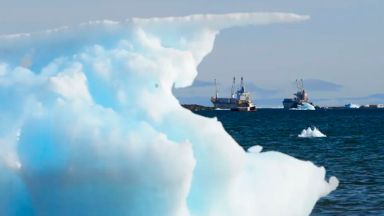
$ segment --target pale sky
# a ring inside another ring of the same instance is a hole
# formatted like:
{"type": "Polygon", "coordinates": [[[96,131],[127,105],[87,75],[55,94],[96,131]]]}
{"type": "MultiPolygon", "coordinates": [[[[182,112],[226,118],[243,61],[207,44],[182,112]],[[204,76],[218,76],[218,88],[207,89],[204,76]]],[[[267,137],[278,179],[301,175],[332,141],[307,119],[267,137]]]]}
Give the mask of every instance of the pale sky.
{"type": "Polygon", "coordinates": [[[198,82],[195,86],[187,89],[178,90],[174,93],[185,103],[199,103],[209,105],[209,97],[215,92],[211,83],[215,77],[219,80],[222,97],[229,94],[228,86],[231,82],[233,76],[244,76],[246,83],[253,95],[254,101],[258,106],[281,106],[282,98],[291,96],[296,89],[293,83],[296,78],[303,78],[312,100],[315,104],[326,105],[342,105],[346,103],[384,103],[384,0],[378,0],[260,0],[238,0],[234,1],[224,0],[170,0],[156,1],[110,0],[106,1],[98,0],[0,0],[0,34],[5,34],[36,31],[67,25],[73,25],[91,20],[107,19],[120,20],[133,17],[178,16],[200,13],[257,12],[279,11],[310,15],[312,19],[301,23],[235,28],[223,31],[217,38],[214,50],[199,66],[198,82]]]}

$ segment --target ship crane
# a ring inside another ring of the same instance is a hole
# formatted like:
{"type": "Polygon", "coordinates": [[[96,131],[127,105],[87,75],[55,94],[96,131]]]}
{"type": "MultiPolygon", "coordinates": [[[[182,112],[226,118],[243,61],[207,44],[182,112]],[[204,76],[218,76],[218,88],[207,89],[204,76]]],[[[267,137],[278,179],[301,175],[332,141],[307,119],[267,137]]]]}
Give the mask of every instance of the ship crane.
{"type": "Polygon", "coordinates": [[[297,80],[299,79],[296,79],[296,82],[297,88],[301,91],[305,90],[304,89],[303,79],[297,80]]]}
{"type": "Polygon", "coordinates": [[[241,93],[244,93],[245,89],[244,88],[244,84],[243,77],[241,77],[241,81],[240,88],[241,93]]]}
{"type": "Polygon", "coordinates": [[[233,79],[233,80],[231,88],[231,93],[230,98],[235,98],[234,91],[236,80],[234,76],[233,79]]]}
{"type": "Polygon", "coordinates": [[[218,96],[218,91],[216,79],[214,79],[215,89],[215,97],[217,100],[218,96]]]}

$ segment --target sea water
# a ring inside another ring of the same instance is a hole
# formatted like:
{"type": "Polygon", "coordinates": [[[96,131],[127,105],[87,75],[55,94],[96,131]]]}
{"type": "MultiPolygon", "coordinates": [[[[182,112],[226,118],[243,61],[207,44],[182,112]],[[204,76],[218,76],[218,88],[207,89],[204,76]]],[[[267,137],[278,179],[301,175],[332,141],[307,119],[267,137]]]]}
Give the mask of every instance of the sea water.
{"type": "Polygon", "coordinates": [[[216,116],[223,124],[225,128],[243,148],[247,149],[255,144],[263,147],[263,151],[279,151],[303,160],[310,160],[327,168],[327,174],[337,176],[340,181],[340,185],[334,192],[320,200],[313,210],[312,215],[384,215],[384,131],[383,127],[384,117],[384,109],[370,110],[343,110],[291,111],[279,109],[260,109],[254,112],[206,111],[201,111],[197,114],[210,117],[216,116]],[[315,127],[328,136],[323,138],[304,139],[297,136],[303,128],[315,127]]]}

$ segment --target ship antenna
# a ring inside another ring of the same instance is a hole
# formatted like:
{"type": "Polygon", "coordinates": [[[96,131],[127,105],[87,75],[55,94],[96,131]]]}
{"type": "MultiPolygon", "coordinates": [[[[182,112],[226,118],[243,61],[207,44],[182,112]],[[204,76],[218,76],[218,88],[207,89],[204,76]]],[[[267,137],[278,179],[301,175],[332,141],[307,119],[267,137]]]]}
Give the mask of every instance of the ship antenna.
{"type": "Polygon", "coordinates": [[[243,77],[241,77],[241,87],[243,90],[244,86],[243,77]]]}

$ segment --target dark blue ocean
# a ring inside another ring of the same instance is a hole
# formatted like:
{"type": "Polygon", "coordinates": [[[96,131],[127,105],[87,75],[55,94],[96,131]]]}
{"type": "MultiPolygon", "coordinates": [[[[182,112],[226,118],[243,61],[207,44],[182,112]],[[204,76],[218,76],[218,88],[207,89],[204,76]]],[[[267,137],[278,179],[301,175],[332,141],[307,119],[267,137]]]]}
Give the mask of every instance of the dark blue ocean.
{"type": "Polygon", "coordinates": [[[293,111],[278,109],[260,109],[255,112],[207,111],[200,111],[196,113],[208,117],[216,116],[223,124],[225,128],[244,149],[256,144],[263,146],[263,151],[272,150],[282,152],[303,160],[308,160],[326,168],[328,176],[334,175],[339,179],[340,183],[339,187],[329,195],[318,202],[311,215],[384,215],[384,109],[346,110],[293,111]],[[325,138],[298,138],[298,134],[305,128],[313,125],[328,136],[325,138]]]}

